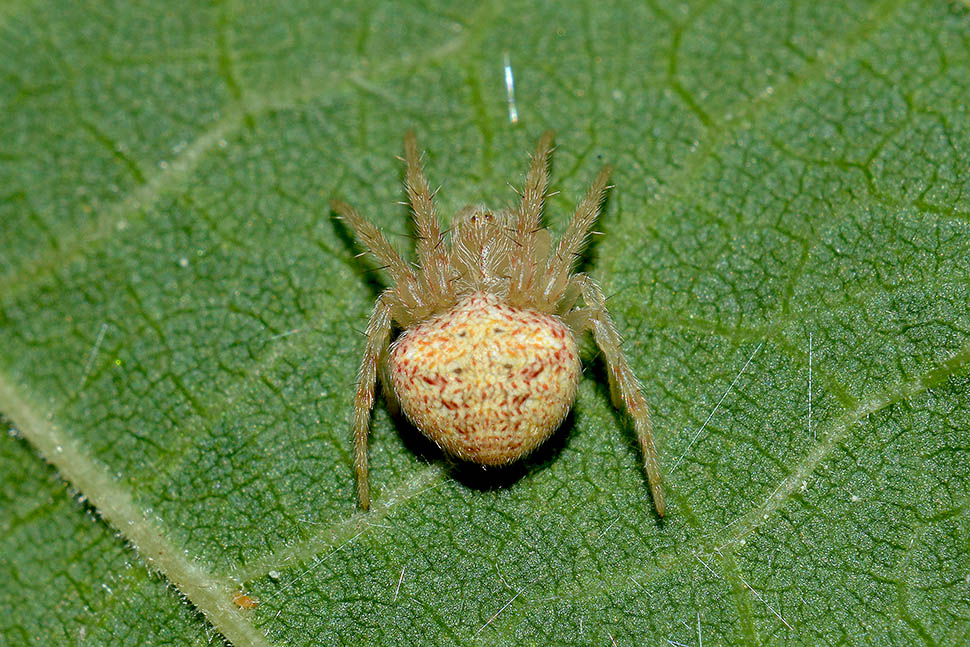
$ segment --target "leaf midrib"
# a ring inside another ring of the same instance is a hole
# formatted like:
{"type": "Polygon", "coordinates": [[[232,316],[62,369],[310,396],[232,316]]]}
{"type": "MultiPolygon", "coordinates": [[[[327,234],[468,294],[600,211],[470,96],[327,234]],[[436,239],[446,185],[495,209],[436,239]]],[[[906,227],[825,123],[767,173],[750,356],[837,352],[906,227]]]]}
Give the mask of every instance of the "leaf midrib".
{"type": "Polygon", "coordinates": [[[105,520],[123,534],[150,568],[156,569],[181,591],[235,647],[269,647],[270,643],[233,604],[231,599],[236,587],[229,579],[215,576],[186,555],[185,551],[170,542],[153,518],[136,504],[131,494],[118,483],[104,467],[97,464],[67,435],[46,419],[39,408],[18,390],[4,373],[0,373],[0,407],[12,420],[21,434],[94,506],[105,520]]]}

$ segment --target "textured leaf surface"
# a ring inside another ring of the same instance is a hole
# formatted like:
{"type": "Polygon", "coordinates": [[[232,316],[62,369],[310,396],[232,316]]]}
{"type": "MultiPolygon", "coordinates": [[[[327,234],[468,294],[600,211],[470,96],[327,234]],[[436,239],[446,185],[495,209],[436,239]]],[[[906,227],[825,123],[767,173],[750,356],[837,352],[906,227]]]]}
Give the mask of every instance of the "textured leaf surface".
{"type": "Polygon", "coordinates": [[[0,447],[0,636],[13,645],[202,644],[270,645],[393,644],[957,645],[970,640],[970,140],[970,13],[953,2],[550,3],[550,8],[494,3],[282,3],[150,3],[88,4],[43,1],[7,3],[0,13],[0,411],[12,431],[0,447]],[[628,422],[611,408],[594,348],[573,417],[554,441],[507,483],[451,467],[377,406],[371,445],[376,506],[367,516],[356,511],[350,449],[352,390],[367,314],[380,285],[326,205],[341,195],[391,232],[408,235],[398,155],[405,129],[416,128],[444,215],[470,202],[509,203],[537,135],[547,127],[559,132],[547,221],[558,230],[598,167],[608,160],[618,171],[586,268],[603,283],[652,407],[666,473],[669,517],[659,524],[651,509],[628,422]],[[510,124],[503,73],[505,51],[513,64],[519,124],[510,124]],[[259,600],[253,609],[232,604],[236,590],[259,600]]]}

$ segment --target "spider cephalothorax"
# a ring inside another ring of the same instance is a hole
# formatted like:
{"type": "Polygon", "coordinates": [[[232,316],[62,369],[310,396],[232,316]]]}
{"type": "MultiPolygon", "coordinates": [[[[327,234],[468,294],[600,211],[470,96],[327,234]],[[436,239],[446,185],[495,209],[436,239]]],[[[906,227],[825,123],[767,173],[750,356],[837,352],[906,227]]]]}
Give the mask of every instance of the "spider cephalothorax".
{"type": "Polygon", "coordinates": [[[378,374],[391,408],[400,407],[417,428],[450,455],[487,466],[511,463],[533,450],[559,426],[574,401],[581,370],[575,337],[589,328],[605,357],[614,406],[625,406],[634,421],[656,509],[663,516],[664,502],[648,410],[637,380],[621,351],[620,337],[606,309],[602,291],[588,276],[571,270],[597,216],[611,168],[603,167],[578,207],[562,238],[553,247],[549,231],[541,226],[540,219],[548,182],[547,165],[552,146],[551,132],[540,137],[518,208],[497,212],[470,206],[459,213],[448,237],[440,229],[428,185],[420,166],[414,134],[408,131],[405,139],[408,191],[417,232],[417,267],[405,262],[376,227],[343,201],[331,204],[386,269],[395,283],[379,297],[367,327],[367,343],[358,378],[354,422],[355,462],[361,507],[368,509],[367,434],[378,374]],[[396,322],[404,332],[390,345],[392,322],[396,322]]]}

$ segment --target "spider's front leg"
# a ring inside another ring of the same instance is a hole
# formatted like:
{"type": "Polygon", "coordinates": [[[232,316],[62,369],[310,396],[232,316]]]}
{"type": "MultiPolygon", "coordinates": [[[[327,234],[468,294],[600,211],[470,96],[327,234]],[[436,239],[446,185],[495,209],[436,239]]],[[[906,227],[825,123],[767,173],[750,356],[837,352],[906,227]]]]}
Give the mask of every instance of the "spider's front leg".
{"type": "Polygon", "coordinates": [[[367,342],[359,370],[355,400],[354,431],[354,463],[357,477],[359,502],[363,509],[367,510],[370,504],[368,473],[367,444],[370,418],[374,402],[375,387],[380,363],[383,361],[388,347],[392,321],[390,299],[392,290],[386,290],[379,298],[371,315],[366,332],[367,342]]]}
{"type": "Polygon", "coordinates": [[[412,207],[417,239],[416,249],[422,274],[424,287],[430,297],[429,301],[438,306],[452,303],[454,297],[451,281],[451,270],[447,250],[433,203],[433,196],[421,167],[415,135],[411,129],[405,133],[406,187],[412,207]]]}
{"type": "Polygon", "coordinates": [[[624,405],[632,418],[644,461],[644,465],[656,509],[659,516],[664,517],[665,505],[658,457],[653,436],[649,411],[638,380],[630,368],[623,353],[620,336],[606,308],[604,295],[598,285],[587,276],[578,273],[571,282],[580,286],[586,307],[567,315],[567,321],[574,324],[574,329],[591,329],[596,343],[604,355],[608,370],[611,394],[614,406],[624,405]]]}

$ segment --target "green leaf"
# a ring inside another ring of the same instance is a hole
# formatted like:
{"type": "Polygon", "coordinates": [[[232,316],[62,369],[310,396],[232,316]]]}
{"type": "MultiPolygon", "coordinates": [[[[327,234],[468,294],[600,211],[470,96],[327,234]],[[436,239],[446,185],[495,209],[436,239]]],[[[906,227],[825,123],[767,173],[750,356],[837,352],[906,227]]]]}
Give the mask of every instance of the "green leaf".
{"type": "Polygon", "coordinates": [[[0,9],[0,408],[12,432],[0,447],[0,635],[11,645],[260,645],[399,644],[514,645],[955,645],[970,642],[970,106],[970,13],[961,3],[938,1],[516,4],[487,3],[100,3],[14,0],[0,9]],[[587,341],[588,366],[572,418],[551,443],[510,478],[453,467],[377,405],[370,444],[375,509],[357,511],[350,445],[354,380],[368,313],[382,284],[326,205],[341,196],[409,246],[400,156],[406,128],[416,129],[443,215],[470,203],[509,204],[540,131],[558,132],[547,221],[558,231],[601,164],[615,165],[614,188],[584,267],[602,282],[653,411],[666,479],[668,518],[655,519],[627,418],[611,408],[602,367],[587,341]],[[504,69],[506,53],[514,75],[518,123],[511,123],[504,69]],[[259,600],[256,606],[233,603],[237,591],[259,600]]]}

